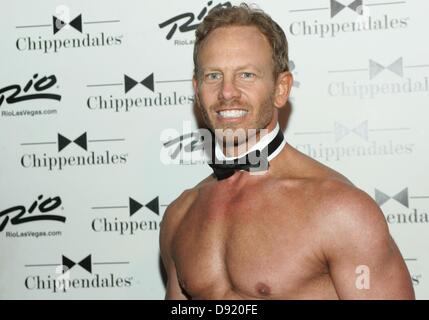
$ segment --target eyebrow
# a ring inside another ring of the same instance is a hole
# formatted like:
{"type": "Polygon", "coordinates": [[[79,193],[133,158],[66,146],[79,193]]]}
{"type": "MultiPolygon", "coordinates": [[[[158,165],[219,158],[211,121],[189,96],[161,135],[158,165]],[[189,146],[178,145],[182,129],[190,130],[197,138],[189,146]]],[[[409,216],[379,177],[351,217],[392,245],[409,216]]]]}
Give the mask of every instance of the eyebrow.
{"type": "MultiPolygon", "coordinates": [[[[251,68],[256,70],[257,71],[261,73],[263,73],[263,71],[256,66],[252,64],[245,64],[247,65],[240,66],[234,69],[237,71],[239,71],[251,68]]],[[[208,66],[210,67],[202,67],[200,70],[203,72],[205,72],[209,70],[211,71],[215,71],[219,70],[219,67],[212,66],[214,67],[208,66]]]]}

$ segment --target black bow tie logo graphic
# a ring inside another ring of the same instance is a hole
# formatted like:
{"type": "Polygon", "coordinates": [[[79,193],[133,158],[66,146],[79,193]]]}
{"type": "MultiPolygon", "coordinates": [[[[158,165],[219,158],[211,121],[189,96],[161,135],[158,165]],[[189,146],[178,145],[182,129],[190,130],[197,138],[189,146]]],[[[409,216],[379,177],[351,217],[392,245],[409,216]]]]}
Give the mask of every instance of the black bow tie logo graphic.
{"type": "Polygon", "coordinates": [[[58,152],[62,151],[62,150],[72,142],[73,142],[82,148],[87,151],[87,134],[86,132],[74,140],[72,141],[60,134],[58,134],[58,152]]]}
{"type": "Polygon", "coordinates": [[[130,217],[131,216],[132,216],[139,210],[143,207],[145,207],[147,208],[156,214],[159,215],[159,198],[158,196],[146,204],[144,205],[138,202],[130,197],[129,200],[130,217]]]}
{"type": "Polygon", "coordinates": [[[153,92],[154,92],[154,75],[153,73],[151,74],[141,81],[139,82],[126,75],[124,75],[124,83],[125,93],[129,92],[132,88],[133,88],[139,83],[141,84],[153,92]]]}
{"type": "Polygon", "coordinates": [[[79,262],[77,263],[76,263],[70,259],[63,255],[62,256],[62,264],[64,268],[63,269],[63,273],[64,273],[71,269],[77,264],[90,273],[92,273],[92,261],[91,254],[90,254],[79,262]]]}
{"type": "Polygon", "coordinates": [[[381,73],[383,71],[387,69],[388,70],[401,77],[403,77],[404,73],[403,72],[403,58],[401,57],[388,66],[386,67],[372,60],[369,60],[369,66],[370,78],[371,80],[381,73]]]}
{"type": "Polygon", "coordinates": [[[82,33],[82,16],[81,14],[68,23],[65,22],[60,19],[56,18],[58,17],[53,16],[53,31],[54,35],[59,31],[65,26],[68,24],[74,28],[75,29],[82,33]]]}
{"type": "Polygon", "coordinates": [[[362,8],[363,4],[363,0],[356,0],[351,3],[347,6],[342,4],[335,0],[331,0],[331,19],[335,16],[345,8],[349,8],[354,11],[360,15],[364,14],[362,8]]]}
{"type": "Polygon", "coordinates": [[[335,123],[334,131],[335,141],[336,142],[340,141],[340,140],[351,133],[353,133],[365,140],[368,141],[368,121],[364,121],[356,127],[351,129],[339,123],[335,123]]]}
{"type": "Polygon", "coordinates": [[[375,189],[375,200],[379,206],[380,206],[387,202],[388,200],[393,199],[395,200],[406,207],[409,208],[408,188],[406,188],[401,191],[392,197],[387,195],[379,190],[375,189]]]}

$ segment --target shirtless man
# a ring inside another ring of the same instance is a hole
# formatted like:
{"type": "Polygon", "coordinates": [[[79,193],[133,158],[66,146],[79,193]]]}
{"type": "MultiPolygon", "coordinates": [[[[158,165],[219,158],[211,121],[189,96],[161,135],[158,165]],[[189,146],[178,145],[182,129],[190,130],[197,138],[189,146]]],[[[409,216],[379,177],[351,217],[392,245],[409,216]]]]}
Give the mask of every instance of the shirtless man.
{"type": "MultiPolygon", "coordinates": [[[[193,188],[185,191],[168,207],[163,218],[160,236],[161,255],[168,277],[166,299],[414,299],[414,293],[409,273],[399,250],[390,235],[383,214],[375,202],[341,175],[301,153],[285,142],[276,148],[276,155],[269,160],[269,168],[261,174],[241,170],[225,177],[210,176],[193,188]]],[[[286,105],[292,83],[292,76],[288,68],[287,42],[282,29],[263,12],[242,5],[238,7],[213,10],[198,27],[194,55],[195,70],[193,84],[197,101],[209,129],[267,129],[271,132],[278,128],[278,110],[286,105]]],[[[227,156],[236,156],[237,146],[247,141],[235,140],[235,145],[221,149],[227,156]]]]}

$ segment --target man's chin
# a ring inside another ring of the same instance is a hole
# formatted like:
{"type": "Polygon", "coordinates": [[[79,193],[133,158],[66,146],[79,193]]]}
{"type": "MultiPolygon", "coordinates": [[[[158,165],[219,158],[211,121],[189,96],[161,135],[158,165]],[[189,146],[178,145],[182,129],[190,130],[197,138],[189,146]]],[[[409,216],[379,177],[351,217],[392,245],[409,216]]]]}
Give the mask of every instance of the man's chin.
{"type": "Polygon", "coordinates": [[[213,128],[216,130],[244,130],[242,129],[246,130],[251,129],[252,126],[246,121],[239,121],[235,122],[229,122],[221,123],[217,122],[212,125],[212,129],[213,128]]]}
{"type": "Polygon", "coordinates": [[[230,141],[234,141],[234,144],[240,144],[247,141],[250,137],[255,135],[257,131],[253,126],[237,125],[233,125],[217,126],[214,131],[214,132],[218,140],[224,140],[226,139],[230,141]]]}

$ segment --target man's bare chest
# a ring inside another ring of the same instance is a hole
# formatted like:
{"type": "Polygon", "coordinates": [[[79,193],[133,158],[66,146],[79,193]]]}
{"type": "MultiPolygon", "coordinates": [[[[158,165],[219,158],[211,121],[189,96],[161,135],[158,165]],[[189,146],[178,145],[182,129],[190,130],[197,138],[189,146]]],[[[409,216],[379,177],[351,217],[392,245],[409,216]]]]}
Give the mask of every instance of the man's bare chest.
{"type": "Polygon", "coordinates": [[[303,212],[302,201],[292,194],[288,195],[274,186],[266,185],[259,188],[251,187],[242,191],[209,189],[201,193],[184,217],[176,232],[173,247],[173,254],[180,282],[192,292],[200,292],[214,288],[225,291],[231,290],[247,297],[260,297],[282,295],[289,291],[295,292],[297,287],[303,287],[316,276],[323,272],[323,267],[317,259],[317,237],[309,232],[308,213],[303,212]]]}

